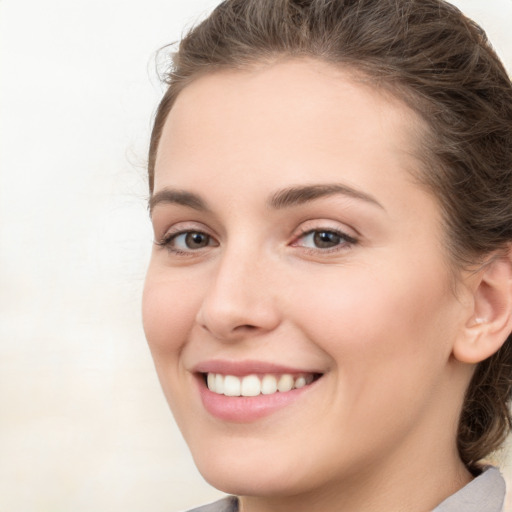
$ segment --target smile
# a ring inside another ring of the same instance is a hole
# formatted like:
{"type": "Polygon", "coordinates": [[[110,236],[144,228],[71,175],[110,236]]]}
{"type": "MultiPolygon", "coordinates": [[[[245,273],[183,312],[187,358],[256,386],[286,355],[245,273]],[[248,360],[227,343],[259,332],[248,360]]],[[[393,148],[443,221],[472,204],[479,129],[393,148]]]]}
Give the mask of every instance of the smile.
{"type": "Polygon", "coordinates": [[[194,375],[202,404],[206,411],[212,416],[224,422],[235,423],[249,423],[277,413],[281,410],[286,409],[303,397],[309,396],[325,374],[321,372],[287,367],[266,362],[248,360],[244,361],[220,361],[216,360],[201,363],[195,366],[192,371],[194,375]]]}
{"type": "Polygon", "coordinates": [[[300,389],[312,383],[315,379],[315,374],[308,374],[294,375],[286,373],[278,375],[273,374],[257,375],[254,374],[243,376],[226,375],[219,373],[208,372],[205,376],[208,389],[214,393],[230,397],[255,397],[261,395],[272,395],[276,393],[285,393],[295,389],[300,389]]]}

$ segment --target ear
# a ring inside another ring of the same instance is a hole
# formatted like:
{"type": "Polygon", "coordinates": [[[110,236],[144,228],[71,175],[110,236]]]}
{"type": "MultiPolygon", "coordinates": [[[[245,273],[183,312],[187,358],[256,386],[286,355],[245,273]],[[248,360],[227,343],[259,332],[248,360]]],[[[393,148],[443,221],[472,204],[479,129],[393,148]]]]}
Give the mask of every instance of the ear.
{"type": "Polygon", "coordinates": [[[475,364],[485,360],[499,350],[512,331],[512,246],[506,252],[493,256],[473,277],[475,280],[472,284],[472,310],[466,322],[464,332],[456,339],[453,349],[453,356],[461,362],[475,364]]]}

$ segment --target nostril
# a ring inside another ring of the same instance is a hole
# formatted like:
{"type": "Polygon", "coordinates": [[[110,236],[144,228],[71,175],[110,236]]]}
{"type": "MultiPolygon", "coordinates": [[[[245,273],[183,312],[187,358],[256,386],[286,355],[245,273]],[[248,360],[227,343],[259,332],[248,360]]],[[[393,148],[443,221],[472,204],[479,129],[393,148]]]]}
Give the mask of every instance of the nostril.
{"type": "Polygon", "coordinates": [[[242,330],[246,330],[251,331],[257,329],[257,327],[253,325],[245,324],[247,325],[242,325],[235,328],[236,329],[242,330]]]}

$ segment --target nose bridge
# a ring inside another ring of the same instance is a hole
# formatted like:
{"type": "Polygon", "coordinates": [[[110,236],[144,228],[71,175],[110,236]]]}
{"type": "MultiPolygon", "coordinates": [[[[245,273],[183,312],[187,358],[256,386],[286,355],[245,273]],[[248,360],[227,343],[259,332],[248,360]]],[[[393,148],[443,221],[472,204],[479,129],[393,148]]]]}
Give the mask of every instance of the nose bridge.
{"type": "Polygon", "coordinates": [[[199,311],[197,320],[199,324],[217,338],[228,340],[251,334],[261,333],[273,329],[279,321],[277,308],[270,284],[271,270],[263,251],[257,251],[248,244],[241,243],[225,249],[217,262],[216,266],[199,311]]]}

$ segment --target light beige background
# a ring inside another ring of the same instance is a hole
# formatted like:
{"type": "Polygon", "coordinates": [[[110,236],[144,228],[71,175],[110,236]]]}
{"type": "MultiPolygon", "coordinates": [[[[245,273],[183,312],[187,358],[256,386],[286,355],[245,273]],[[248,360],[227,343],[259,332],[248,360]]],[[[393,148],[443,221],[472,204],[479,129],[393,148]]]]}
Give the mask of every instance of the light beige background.
{"type": "MultiPolygon", "coordinates": [[[[174,511],[216,498],[220,494],[201,481],[163,399],[144,340],[140,317],[140,296],[152,235],[145,206],[146,192],[144,164],[151,117],[162,90],[155,76],[153,59],[156,49],[179,38],[181,31],[218,2],[211,0],[72,0],[3,0],[0,4],[1,93],[0,252],[0,512],[174,511]]],[[[459,0],[455,3],[484,25],[508,68],[512,69],[512,0],[459,0]]],[[[512,477],[511,462],[503,466],[508,478],[512,477]]]]}

